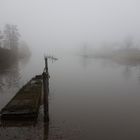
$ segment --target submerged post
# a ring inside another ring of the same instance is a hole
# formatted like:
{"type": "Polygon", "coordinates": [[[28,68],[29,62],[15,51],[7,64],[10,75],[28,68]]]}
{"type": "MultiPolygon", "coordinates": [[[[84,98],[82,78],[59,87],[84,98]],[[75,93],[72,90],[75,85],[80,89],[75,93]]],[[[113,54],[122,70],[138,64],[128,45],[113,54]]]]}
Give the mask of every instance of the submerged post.
{"type": "Polygon", "coordinates": [[[49,81],[48,66],[48,62],[46,56],[45,58],[45,69],[43,73],[43,91],[44,95],[43,93],[44,108],[44,122],[45,122],[49,121],[49,117],[48,112],[49,112],[48,107],[49,109],[48,104],[48,99],[49,85],[49,81]]]}

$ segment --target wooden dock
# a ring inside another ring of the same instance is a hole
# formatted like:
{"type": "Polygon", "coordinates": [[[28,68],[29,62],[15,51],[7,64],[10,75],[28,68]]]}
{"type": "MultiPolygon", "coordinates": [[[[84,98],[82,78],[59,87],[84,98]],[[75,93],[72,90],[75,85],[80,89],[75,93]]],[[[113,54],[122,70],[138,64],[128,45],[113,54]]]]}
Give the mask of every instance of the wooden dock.
{"type": "Polygon", "coordinates": [[[42,84],[43,86],[42,78],[43,80],[42,75],[38,75],[33,78],[25,85],[21,88],[18,92],[11,100],[1,111],[1,120],[4,121],[36,121],[37,119],[40,103],[42,91],[42,84]]]}
{"type": "Polygon", "coordinates": [[[31,125],[36,123],[39,111],[41,99],[41,97],[43,98],[44,108],[44,121],[46,124],[49,120],[49,106],[48,102],[49,84],[49,79],[48,68],[48,64],[47,57],[45,57],[45,68],[42,75],[38,75],[34,77],[21,88],[17,93],[10,101],[1,111],[0,113],[1,115],[1,122],[2,124],[7,126],[7,124],[11,126],[11,124],[15,126],[19,123],[19,125],[22,124],[26,125],[31,124],[31,125]]]}

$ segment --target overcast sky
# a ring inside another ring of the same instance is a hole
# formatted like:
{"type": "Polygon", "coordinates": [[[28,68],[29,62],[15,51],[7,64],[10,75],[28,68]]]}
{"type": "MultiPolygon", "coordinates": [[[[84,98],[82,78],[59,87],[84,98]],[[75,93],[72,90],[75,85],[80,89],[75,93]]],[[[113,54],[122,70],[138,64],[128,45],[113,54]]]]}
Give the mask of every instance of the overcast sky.
{"type": "Polygon", "coordinates": [[[133,36],[136,40],[140,40],[140,0],[0,0],[0,25],[2,26],[7,23],[14,24],[18,25],[18,27],[23,39],[27,41],[32,47],[37,48],[41,48],[44,52],[45,48],[52,48],[50,49],[62,47],[67,48],[72,47],[76,47],[83,43],[83,42],[87,42],[91,44],[95,42],[110,41],[115,41],[122,40],[128,36],[133,36]]]}

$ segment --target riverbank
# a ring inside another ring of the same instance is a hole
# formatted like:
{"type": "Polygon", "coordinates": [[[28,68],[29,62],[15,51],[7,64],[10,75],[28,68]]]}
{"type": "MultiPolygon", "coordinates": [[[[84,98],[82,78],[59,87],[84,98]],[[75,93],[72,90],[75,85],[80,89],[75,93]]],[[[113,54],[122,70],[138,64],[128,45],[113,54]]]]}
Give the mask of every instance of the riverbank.
{"type": "Polygon", "coordinates": [[[118,63],[122,63],[133,64],[140,64],[140,49],[136,48],[124,48],[126,49],[111,50],[99,51],[95,53],[94,54],[89,56],[89,58],[105,59],[108,59],[118,63]]]}

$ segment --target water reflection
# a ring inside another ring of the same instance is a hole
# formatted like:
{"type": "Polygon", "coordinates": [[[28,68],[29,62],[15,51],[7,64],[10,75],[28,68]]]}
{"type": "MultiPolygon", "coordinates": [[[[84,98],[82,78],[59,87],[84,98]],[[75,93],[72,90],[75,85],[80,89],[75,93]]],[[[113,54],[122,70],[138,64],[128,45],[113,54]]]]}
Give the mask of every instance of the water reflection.
{"type": "MultiPolygon", "coordinates": [[[[0,139],[7,140],[7,139],[11,140],[15,139],[20,140],[30,139],[39,140],[46,140],[48,139],[49,129],[49,123],[44,121],[43,107],[41,105],[40,109],[40,113],[39,114],[37,123],[35,124],[31,122],[25,122],[27,121],[19,122],[15,121],[15,122],[8,121],[1,124],[0,131],[0,139]]],[[[5,67],[1,67],[0,72],[0,108],[1,108],[13,97],[16,92],[15,91],[19,90],[19,89],[21,86],[21,82],[23,77],[21,77],[21,68],[25,68],[23,67],[28,64],[28,59],[22,59],[22,60],[8,66],[7,64],[5,67]],[[15,88],[16,90],[13,89],[15,88]]]]}
{"type": "MultiPolygon", "coordinates": [[[[139,94],[140,90],[138,78],[139,70],[139,62],[136,66],[134,63],[118,63],[114,61],[108,60],[95,59],[90,59],[86,57],[80,57],[74,57],[62,59],[60,64],[53,67],[51,77],[52,82],[55,86],[55,90],[54,97],[51,102],[53,102],[51,106],[54,118],[54,122],[55,126],[59,126],[61,132],[60,132],[59,136],[64,136],[66,140],[69,139],[91,140],[92,139],[100,140],[105,139],[109,140],[116,139],[122,140],[126,139],[131,140],[135,135],[139,135],[139,123],[140,110],[139,112],[140,104],[140,96],[139,94]],[[75,135],[74,131],[76,128],[76,126],[80,128],[80,133],[75,135]],[[83,68],[89,68],[84,71],[81,67],[81,64],[83,68]],[[60,66],[58,70],[58,65],[60,66]]],[[[53,133],[55,135],[55,129],[53,133]]]]}
{"type": "MultiPolygon", "coordinates": [[[[50,108],[51,117],[50,118],[50,124],[48,123],[44,124],[43,115],[43,110],[41,111],[38,119],[38,123],[35,127],[31,127],[17,128],[13,130],[12,128],[0,129],[0,139],[6,140],[9,139],[19,139],[17,140],[32,139],[37,140],[56,139],[87,140],[95,139],[100,140],[105,139],[110,140],[114,139],[125,140],[123,139],[132,140],[135,136],[140,139],[139,133],[140,111],[140,88],[139,83],[140,71],[140,67],[139,63],[118,63],[114,61],[108,60],[94,59],[83,57],[72,57],[68,57],[63,58],[55,64],[50,63],[49,68],[51,77],[50,92],[51,99],[50,108]],[[86,71],[82,70],[86,68],[86,71]]],[[[19,74],[20,76],[20,67],[18,66],[19,74]]],[[[32,63],[30,63],[30,68],[32,67],[32,63]]],[[[39,67],[43,67],[43,65],[39,67]]]]}
{"type": "Polygon", "coordinates": [[[80,59],[82,67],[85,69],[90,65],[92,60],[90,59],[93,59],[88,57],[88,56],[81,55],[80,58],[82,59],[80,59]]]}
{"type": "Polygon", "coordinates": [[[23,57],[25,58],[21,58],[19,62],[21,65],[26,66],[30,60],[31,57],[23,57]]]}
{"type": "Polygon", "coordinates": [[[12,63],[7,63],[0,65],[0,90],[2,94],[2,90],[5,89],[9,89],[14,87],[19,88],[21,86],[20,83],[21,77],[22,79],[20,72],[21,72],[21,68],[26,66],[28,63],[30,59],[30,57],[26,57],[26,58],[18,60],[16,60],[12,63]]]}
{"type": "Polygon", "coordinates": [[[24,68],[25,66],[29,60],[30,59],[26,59],[26,63],[22,63],[25,62],[25,59],[21,61],[21,59],[19,60],[15,60],[11,63],[12,62],[8,63],[4,63],[0,64],[0,109],[6,105],[8,101],[12,98],[19,89],[22,85],[23,86],[22,78],[21,73],[21,63],[24,68]]]}
{"type": "Polygon", "coordinates": [[[44,136],[43,140],[48,140],[49,132],[49,122],[45,123],[47,122],[44,122],[44,136]]]}
{"type": "Polygon", "coordinates": [[[129,80],[131,77],[131,72],[132,74],[131,69],[131,67],[127,65],[125,67],[124,65],[124,70],[123,74],[126,80],[129,80]]]}
{"type": "Polygon", "coordinates": [[[94,58],[86,56],[81,55],[80,58],[80,66],[81,64],[83,68],[86,69],[87,67],[91,67],[97,63],[100,64],[103,69],[111,67],[109,68],[114,69],[116,69],[121,68],[122,74],[126,80],[129,80],[131,77],[133,73],[133,69],[137,69],[137,77],[139,81],[140,79],[140,62],[138,61],[134,62],[136,61],[118,61],[110,59],[94,58]]]}
{"type": "Polygon", "coordinates": [[[19,81],[20,79],[19,66],[17,61],[16,64],[15,62],[12,66],[12,64],[6,67],[4,66],[3,68],[1,65],[0,70],[0,93],[2,93],[2,92],[5,88],[7,89],[15,87],[19,87],[19,81]]]}

